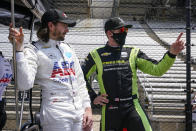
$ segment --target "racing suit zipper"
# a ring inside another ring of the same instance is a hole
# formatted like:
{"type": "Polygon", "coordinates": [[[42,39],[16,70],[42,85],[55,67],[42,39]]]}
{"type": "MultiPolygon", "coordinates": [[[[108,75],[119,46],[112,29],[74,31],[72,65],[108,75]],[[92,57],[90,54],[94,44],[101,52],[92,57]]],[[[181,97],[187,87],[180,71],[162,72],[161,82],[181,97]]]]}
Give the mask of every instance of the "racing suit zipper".
{"type": "MultiPolygon", "coordinates": [[[[72,89],[73,92],[71,93],[74,93],[74,90],[71,77],[71,72],[68,70],[67,70],[69,73],[70,74],[69,77],[72,89]]],[[[59,51],[64,61],[66,61],[66,60],[61,50],[57,44],[56,47],[59,51]]],[[[73,104],[74,102],[75,103],[74,98],[74,96],[73,97],[73,104]]],[[[75,109],[77,109],[75,105],[75,104],[74,104],[75,109]]],[[[74,94],[73,94],[71,95],[76,95],[74,94]]]]}

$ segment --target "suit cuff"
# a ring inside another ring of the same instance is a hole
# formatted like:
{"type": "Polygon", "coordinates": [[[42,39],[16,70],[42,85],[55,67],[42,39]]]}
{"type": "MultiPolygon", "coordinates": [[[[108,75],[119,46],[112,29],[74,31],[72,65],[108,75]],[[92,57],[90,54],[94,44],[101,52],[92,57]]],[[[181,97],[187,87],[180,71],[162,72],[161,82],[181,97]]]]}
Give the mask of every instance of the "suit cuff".
{"type": "Polygon", "coordinates": [[[16,52],[16,61],[20,61],[20,60],[24,59],[24,53],[22,52],[16,52]]]}
{"type": "Polygon", "coordinates": [[[173,54],[168,51],[167,52],[168,56],[172,58],[176,58],[176,55],[173,54]]]}
{"type": "Polygon", "coordinates": [[[90,101],[86,102],[88,101],[84,102],[83,103],[83,107],[84,109],[88,107],[91,107],[90,101]]]}

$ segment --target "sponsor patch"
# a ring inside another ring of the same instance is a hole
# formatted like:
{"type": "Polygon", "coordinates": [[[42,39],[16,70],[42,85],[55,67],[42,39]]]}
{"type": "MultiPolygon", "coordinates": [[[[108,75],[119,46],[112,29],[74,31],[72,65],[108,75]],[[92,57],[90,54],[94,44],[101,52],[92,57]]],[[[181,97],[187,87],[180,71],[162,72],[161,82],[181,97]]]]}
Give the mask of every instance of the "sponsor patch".
{"type": "MultiPolygon", "coordinates": [[[[52,78],[56,78],[57,76],[61,76],[61,77],[73,74],[74,75],[75,75],[74,64],[73,60],[72,62],[66,61],[64,61],[60,63],[56,62],[54,62],[53,71],[51,77],[52,78]]],[[[61,79],[61,81],[66,82],[69,80],[63,79],[61,79]]]]}
{"type": "Polygon", "coordinates": [[[111,55],[111,53],[105,52],[106,53],[102,53],[101,56],[107,56],[111,55]]]}
{"type": "Polygon", "coordinates": [[[121,57],[125,58],[126,57],[128,56],[127,52],[121,52],[121,57]]]}
{"type": "Polygon", "coordinates": [[[118,109],[118,108],[119,107],[110,105],[108,108],[109,110],[113,110],[118,109]]]}

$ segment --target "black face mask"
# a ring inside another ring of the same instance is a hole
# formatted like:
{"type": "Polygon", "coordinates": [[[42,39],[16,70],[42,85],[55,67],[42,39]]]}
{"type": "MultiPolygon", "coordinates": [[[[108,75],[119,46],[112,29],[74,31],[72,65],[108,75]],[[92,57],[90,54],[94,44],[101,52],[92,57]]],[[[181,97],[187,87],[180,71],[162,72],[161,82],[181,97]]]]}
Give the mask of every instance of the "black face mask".
{"type": "Polygon", "coordinates": [[[112,36],[115,41],[121,46],[123,46],[125,44],[125,40],[127,35],[127,32],[122,32],[124,33],[113,33],[113,36],[112,36]]]}

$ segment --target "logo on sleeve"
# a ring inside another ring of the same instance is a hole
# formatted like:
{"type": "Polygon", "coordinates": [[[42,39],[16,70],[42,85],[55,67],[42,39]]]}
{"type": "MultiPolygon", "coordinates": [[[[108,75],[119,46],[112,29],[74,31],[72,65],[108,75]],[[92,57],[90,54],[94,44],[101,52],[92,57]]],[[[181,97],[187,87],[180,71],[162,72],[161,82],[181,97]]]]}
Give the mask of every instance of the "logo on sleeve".
{"type": "Polygon", "coordinates": [[[71,58],[72,57],[72,53],[70,52],[66,52],[65,55],[66,57],[71,58]]]}

